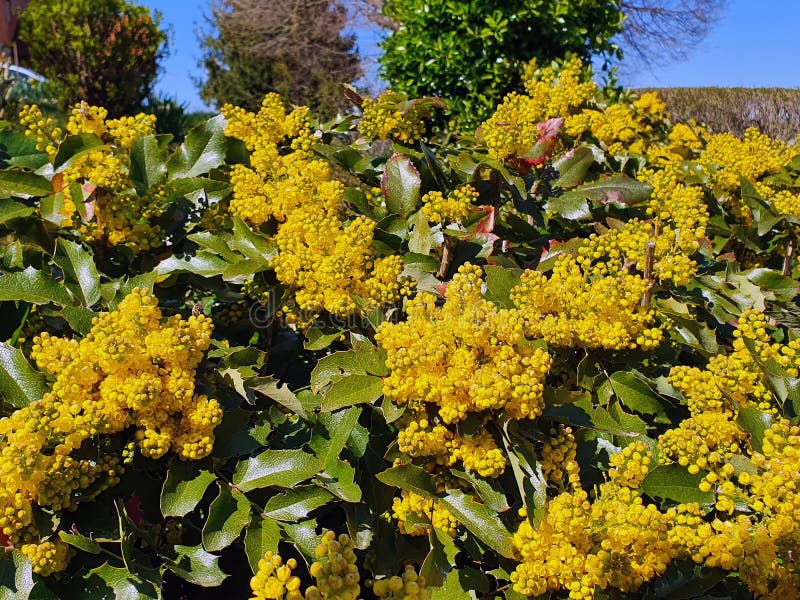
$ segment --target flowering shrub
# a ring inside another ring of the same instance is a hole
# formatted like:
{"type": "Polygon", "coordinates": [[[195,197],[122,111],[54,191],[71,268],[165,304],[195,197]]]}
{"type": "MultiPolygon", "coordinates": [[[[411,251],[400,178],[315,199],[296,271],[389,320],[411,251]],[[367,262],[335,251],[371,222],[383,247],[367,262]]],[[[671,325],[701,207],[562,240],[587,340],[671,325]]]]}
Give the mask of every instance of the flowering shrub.
{"type": "Polygon", "coordinates": [[[272,94],[255,114],[230,105],[176,145],[145,115],[109,120],[103,108],[79,105],[59,124],[31,106],[22,111],[19,127],[0,130],[0,336],[0,536],[3,585],[21,598],[166,597],[291,599],[608,598],[796,598],[800,589],[797,464],[800,448],[800,311],[797,304],[798,157],[797,148],[750,130],[741,139],[670,119],[657,96],[597,89],[586,66],[571,62],[528,67],[524,94],[510,94],[473,137],[442,139],[426,135],[439,102],[389,93],[361,102],[362,116],[317,123],[305,108],[288,109],[272,94]]]}

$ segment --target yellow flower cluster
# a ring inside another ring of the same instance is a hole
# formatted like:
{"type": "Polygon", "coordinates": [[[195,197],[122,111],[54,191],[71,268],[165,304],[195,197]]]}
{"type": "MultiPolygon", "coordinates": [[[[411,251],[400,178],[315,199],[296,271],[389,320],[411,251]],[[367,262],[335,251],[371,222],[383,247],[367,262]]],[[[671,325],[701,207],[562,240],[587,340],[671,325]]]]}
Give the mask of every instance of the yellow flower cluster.
{"type": "Polygon", "coordinates": [[[316,585],[309,586],[303,594],[300,590],[301,580],[291,572],[297,567],[297,561],[291,558],[284,562],[280,555],[267,551],[258,564],[258,568],[250,583],[253,594],[250,600],[357,600],[360,592],[360,575],[356,564],[355,545],[347,534],[341,534],[337,537],[335,533],[325,530],[320,543],[314,551],[319,560],[312,563],[308,571],[316,581],[316,585]]]}
{"type": "Polygon", "coordinates": [[[455,189],[447,198],[439,191],[432,191],[425,194],[422,198],[422,213],[429,222],[436,223],[454,222],[459,223],[468,217],[474,209],[474,204],[478,197],[478,191],[470,185],[465,185],[455,189]]]}
{"type": "Polygon", "coordinates": [[[402,575],[375,581],[372,586],[373,593],[381,600],[427,600],[430,596],[430,591],[426,586],[426,582],[424,577],[418,575],[413,566],[407,564],[402,575]]]}
{"type": "Polygon", "coordinates": [[[164,239],[164,230],[152,221],[163,213],[161,202],[163,191],[155,190],[143,196],[132,193],[128,173],[130,147],[136,139],[155,133],[155,116],[143,114],[107,120],[108,110],[82,102],[71,109],[65,132],[56,127],[52,119],[44,118],[39,107],[25,106],[20,114],[21,123],[26,126],[26,135],[36,139],[38,149],[46,152],[52,162],[66,135],[93,134],[101,138],[106,145],[82,154],[53,179],[54,189],[61,201],[62,227],[77,226],[87,241],[103,241],[112,246],[126,246],[137,252],[162,246],[164,239]],[[77,204],[86,204],[86,222],[82,224],[77,204]]]}
{"type": "Polygon", "coordinates": [[[309,129],[307,109],[299,108],[287,114],[277,94],[268,94],[257,114],[229,106],[222,107],[227,120],[226,135],[241,139],[251,152],[251,166],[234,165],[231,175],[233,198],[230,205],[231,212],[256,226],[274,219],[278,229],[275,239],[279,252],[272,262],[277,278],[295,290],[294,305],[282,307],[288,319],[303,325],[323,310],[338,316],[345,316],[359,309],[354,297],[359,297],[376,306],[398,302],[410,283],[401,278],[403,263],[399,257],[376,258],[373,246],[374,221],[362,216],[351,220],[346,219],[342,200],[344,191],[343,183],[331,179],[330,167],[323,160],[313,159],[311,151],[314,141],[309,129]]]}
{"type": "Polygon", "coordinates": [[[576,600],[592,599],[597,590],[615,589],[624,592],[635,592],[646,582],[665,572],[673,556],[673,549],[668,537],[669,519],[653,505],[645,505],[637,486],[648,472],[652,454],[643,442],[636,442],[612,458],[611,480],[601,486],[593,503],[576,479],[570,491],[563,492],[548,502],[542,522],[535,528],[526,518],[513,536],[513,542],[522,560],[511,577],[515,591],[524,595],[535,596],[562,590],[568,591],[570,598],[576,600]]]}
{"type": "Polygon", "coordinates": [[[377,99],[365,98],[361,106],[362,116],[358,125],[358,129],[366,138],[384,140],[390,139],[405,143],[414,143],[424,135],[426,128],[425,119],[430,117],[430,110],[418,101],[409,101],[403,96],[388,90],[380,95],[377,99]]]}
{"type": "Polygon", "coordinates": [[[656,93],[649,92],[642,95],[632,102],[618,102],[596,109],[585,108],[580,114],[569,117],[565,120],[565,132],[578,139],[588,130],[601,143],[610,154],[617,155],[628,153],[643,153],[654,130],[653,124],[662,122],[666,116],[666,106],[656,93]]]}
{"type": "Polygon", "coordinates": [[[21,553],[29,559],[35,572],[45,577],[55,573],[63,571],[67,566],[71,554],[69,546],[61,540],[57,539],[43,541],[39,543],[33,543],[23,544],[20,548],[21,553]]]}
{"type": "Polygon", "coordinates": [[[428,534],[427,520],[430,520],[431,526],[444,532],[454,538],[457,534],[458,521],[440,501],[422,496],[407,490],[401,490],[401,496],[393,499],[392,510],[392,517],[397,520],[399,531],[408,535],[419,536],[428,534]]]}
{"type": "MultiPolygon", "coordinates": [[[[163,322],[153,293],[136,288],[120,303],[116,311],[98,315],[89,334],[81,340],[52,337],[45,333],[35,339],[31,355],[39,367],[56,378],[51,389],[43,398],[0,420],[0,477],[4,483],[0,498],[0,528],[12,544],[35,540],[32,512],[34,504],[57,511],[76,508],[78,502],[90,500],[117,483],[123,470],[118,457],[99,453],[93,457],[77,453],[99,436],[121,432],[133,426],[141,453],[157,459],[172,448],[184,459],[202,458],[212,450],[214,429],[221,419],[221,409],[216,401],[194,394],[194,371],[210,341],[211,325],[206,317],[173,317],[163,322]]],[[[53,564],[62,564],[58,548],[42,547],[41,553],[53,564]]],[[[30,553],[41,552],[31,546],[30,553]]]]}
{"type": "Polygon", "coordinates": [[[731,414],[727,412],[704,412],[684,420],[678,427],[668,430],[659,437],[660,458],[662,462],[675,462],[687,468],[689,473],[696,474],[705,469],[718,470],[735,455],[740,452],[748,435],[731,419],[731,414]]]}
{"type": "Polygon", "coordinates": [[[722,133],[709,136],[707,142],[698,159],[701,164],[709,165],[712,183],[724,191],[738,190],[741,176],[754,181],[765,175],[775,173],[789,165],[796,151],[783,141],[773,139],[751,127],[745,133],[742,140],[730,133],[722,133]]]}
{"type": "Polygon", "coordinates": [[[572,488],[579,486],[579,469],[576,461],[577,445],[576,440],[571,428],[560,424],[556,427],[549,430],[550,437],[546,442],[542,450],[540,460],[543,475],[549,483],[557,485],[562,490],[568,485],[572,488]]]}
{"type": "MultiPolygon", "coordinates": [[[[652,309],[641,307],[641,302],[649,284],[644,278],[615,269],[595,274],[591,261],[601,250],[590,251],[596,241],[590,240],[580,256],[563,255],[557,260],[550,277],[536,270],[527,270],[522,275],[520,284],[511,290],[511,298],[516,308],[524,334],[530,338],[542,338],[551,344],[559,346],[614,349],[619,350],[636,348],[651,349],[659,345],[663,336],[661,329],[653,326],[656,315],[652,309]]],[[[620,254],[615,262],[621,262],[625,254],[620,254]]]]}
{"type": "Polygon", "coordinates": [[[292,575],[292,571],[297,567],[297,561],[292,558],[288,559],[285,565],[281,556],[268,550],[258,563],[256,572],[249,583],[253,594],[250,600],[304,600],[304,596],[300,591],[301,580],[296,576],[292,575]]]}
{"type": "Polygon", "coordinates": [[[538,124],[548,119],[568,116],[576,109],[595,96],[596,86],[591,79],[591,75],[580,59],[571,59],[559,71],[549,66],[538,70],[535,60],[529,64],[524,77],[526,96],[513,92],[506,97],[493,115],[481,127],[481,136],[492,156],[499,158],[524,155],[533,147],[539,136],[538,124]]]}
{"type": "Polygon", "coordinates": [[[316,585],[308,587],[305,594],[306,600],[357,600],[360,592],[360,576],[356,563],[355,547],[353,542],[347,534],[341,534],[337,537],[332,531],[325,531],[315,553],[319,560],[311,564],[309,571],[316,581],[316,585]]]}
{"type": "Polygon", "coordinates": [[[779,410],[760,364],[774,361],[792,377],[797,377],[800,372],[800,340],[794,339],[782,344],[771,342],[766,316],[758,310],[748,309],[741,315],[735,332],[732,352],[727,355],[718,355],[711,358],[705,371],[695,367],[680,366],[672,368],[669,380],[686,398],[689,409],[693,416],[708,412],[724,412],[734,415],[741,407],[752,407],[778,415],[779,410]]]}

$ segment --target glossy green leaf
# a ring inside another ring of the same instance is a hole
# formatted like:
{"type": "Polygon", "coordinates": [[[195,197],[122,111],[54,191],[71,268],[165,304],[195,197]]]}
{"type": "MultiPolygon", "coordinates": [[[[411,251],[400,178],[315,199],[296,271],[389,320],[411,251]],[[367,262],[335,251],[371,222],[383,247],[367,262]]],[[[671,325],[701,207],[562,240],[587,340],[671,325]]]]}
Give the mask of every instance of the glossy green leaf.
{"type": "Polygon", "coordinates": [[[591,150],[584,146],[579,146],[569,151],[553,162],[553,167],[558,171],[559,176],[553,183],[553,187],[567,188],[576,186],[583,182],[590,168],[594,161],[594,156],[591,150]]]}
{"type": "Polygon", "coordinates": [[[174,460],[167,472],[167,477],[163,485],[160,500],[161,509],[164,516],[183,517],[193,510],[203,497],[207,488],[216,478],[213,472],[200,468],[196,462],[174,460]]]}
{"type": "Polygon", "coordinates": [[[219,494],[212,502],[209,508],[208,517],[202,531],[203,546],[207,550],[212,552],[221,550],[232,544],[240,535],[245,526],[249,523],[251,518],[250,503],[243,493],[236,490],[232,491],[228,485],[219,482],[219,494]]]}
{"type": "Polygon", "coordinates": [[[521,283],[519,273],[494,265],[488,265],[484,268],[486,276],[486,297],[497,305],[502,308],[511,308],[513,304],[510,297],[511,290],[521,283]]]}
{"type": "Polygon", "coordinates": [[[336,381],[324,395],[322,409],[326,411],[333,411],[360,404],[372,404],[382,396],[383,390],[383,380],[379,377],[368,375],[354,374],[336,381]]]}
{"type": "Polygon", "coordinates": [[[0,341],[0,395],[5,403],[16,408],[21,408],[42,398],[48,387],[44,375],[33,368],[19,349],[0,341]]]}
{"type": "Polygon", "coordinates": [[[63,271],[65,284],[72,294],[79,299],[84,306],[89,307],[97,303],[100,299],[100,278],[93,257],[78,244],[62,238],[58,239],[54,261],[63,271]]]}
{"type": "Polygon", "coordinates": [[[35,211],[35,209],[22,203],[8,199],[0,199],[0,224],[4,224],[18,218],[23,218],[32,215],[35,211]]]}
{"type": "Polygon", "coordinates": [[[580,186],[574,192],[597,203],[604,204],[610,203],[628,205],[646,201],[650,196],[653,189],[650,185],[621,174],[617,174],[580,186]]]}
{"type": "Polygon", "coordinates": [[[202,587],[217,587],[229,576],[219,568],[219,557],[207,552],[200,546],[190,546],[176,545],[177,558],[173,560],[167,560],[164,566],[179,577],[189,582],[202,587]]]}
{"type": "Polygon", "coordinates": [[[559,196],[552,197],[545,203],[545,209],[549,212],[555,213],[566,219],[574,221],[584,220],[591,217],[591,213],[586,197],[577,192],[567,192],[559,196]]]}
{"type": "Polygon", "coordinates": [[[705,476],[702,472],[694,475],[690,474],[685,467],[675,464],[657,466],[647,475],[642,483],[642,490],[651,497],[674,501],[680,503],[691,503],[695,502],[704,505],[714,504],[715,499],[714,492],[702,492],[698,486],[705,476]]]}
{"type": "Polygon", "coordinates": [[[665,402],[658,393],[654,391],[645,379],[633,372],[617,371],[611,375],[610,380],[614,392],[621,402],[630,409],[644,414],[665,415],[665,402]]]}
{"type": "Polygon", "coordinates": [[[417,207],[420,197],[421,180],[419,172],[409,158],[400,154],[395,154],[387,161],[381,183],[382,192],[386,201],[386,205],[390,212],[405,217],[409,216],[417,207]]]}
{"type": "Polygon", "coordinates": [[[166,158],[167,154],[167,146],[170,140],[170,136],[147,135],[134,139],[130,149],[130,163],[129,176],[131,181],[139,194],[144,194],[152,187],[164,182],[167,174],[166,158]]]}
{"type": "Polygon", "coordinates": [[[761,452],[763,444],[764,432],[772,425],[772,416],[755,408],[749,407],[743,407],[738,412],[736,422],[747,432],[750,434],[750,443],[755,451],[761,452]]]}
{"type": "Polygon", "coordinates": [[[169,179],[192,178],[206,174],[213,169],[219,167],[224,161],[227,147],[225,137],[226,122],[224,116],[220,115],[201,124],[189,131],[184,142],[169,159],[168,166],[169,179]]]}
{"type": "Polygon", "coordinates": [[[251,570],[255,573],[257,570],[258,563],[267,551],[271,551],[277,553],[282,534],[281,528],[276,520],[269,518],[265,518],[260,515],[253,514],[251,522],[246,530],[244,540],[245,551],[251,570]]]}
{"type": "Polygon", "coordinates": [[[435,498],[437,493],[436,490],[436,485],[431,475],[420,467],[409,463],[396,466],[377,474],[376,478],[384,484],[398,488],[410,491],[427,498],[435,498]]]}
{"type": "Polygon", "coordinates": [[[83,156],[89,152],[96,150],[104,146],[102,139],[94,133],[82,133],[84,134],[71,135],[67,136],[59,146],[57,153],[53,161],[53,168],[58,172],[62,171],[75,163],[83,156]]]}
{"type": "Polygon", "coordinates": [[[515,554],[511,541],[511,534],[506,528],[494,512],[489,510],[486,505],[476,502],[472,496],[460,490],[449,490],[445,496],[440,499],[442,503],[453,515],[463,525],[480,540],[502,556],[509,558],[514,558],[515,554]]]}
{"type": "Polygon", "coordinates": [[[306,486],[279,494],[270,498],[264,506],[264,515],[278,521],[296,522],[306,518],[310,512],[326,504],[335,497],[325,489],[314,486],[306,486]]]}
{"type": "Polygon", "coordinates": [[[58,534],[62,541],[82,551],[92,554],[98,554],[102,551],[100,545],[94,540],[79,534],[71,534],[64,531],[59,531],[58,534]]]}
{"type": "Polygon", "coordinates": [[[290,488],[322,471],[323,465],[316,457],[300,450],[267,450],[238,464],[233,476],[233,482],[239,490],[245,492],[255,489],[272,486],[290,488]]]}
{"type": "Polygon", "coordinates": [[[112,598],[116,600],[137,600],[161,598],[161,590],[156,588],[151,582],[142,579],[125,568],[112,566],[106,563],[91,570],[84,576],[83,588],[81,592],[84,598],[90,599],[99,598],[112,598]]]}
{"type": "Polygon", "coordinates": [[[17,300],[39,305],[53,303],[62,306],[72,305],[74,302],[69,292],[65,286],[57,281],[51,276],[30,266],[23,271],[4,273],[0,276],[0,301],[17,300]]]}

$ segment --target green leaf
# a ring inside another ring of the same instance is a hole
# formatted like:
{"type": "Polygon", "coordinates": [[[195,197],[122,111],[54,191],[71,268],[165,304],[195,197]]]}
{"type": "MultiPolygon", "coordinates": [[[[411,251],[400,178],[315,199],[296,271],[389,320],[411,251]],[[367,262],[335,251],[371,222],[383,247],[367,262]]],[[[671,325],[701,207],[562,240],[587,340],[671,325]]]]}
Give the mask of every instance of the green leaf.
{"type": "Polygon", "coordinates": [[[22,408],[42,398],[48,387],[44,375],[34,369],[27,360],[21,350],[0,341],[0,395],[6,403],[16,408],[22,408]]]}
{"type": "Polygon", "coordinates": [[[193,178],[207,173],[213,169],[218,167],[224,162],[226,151],[225,129],[226,123],[224,116],[220,115],[205,122],[189,131],[184,142],[169,159],[167,167],[170,179],[187,178],[193,178]]]}
{"type": "Polygon", "coordinates": [[[231,492],[230,486],[218,482],[219,494],[210,504],[208,517],[202,531],[203,547],[210,552],[222,550],[232,544],[239,536],[245,526],[249,523],[251,518],[250,503],[246,497],[240,492],[235,490],[231,492]]]}
{"type": "Polygon", "coordinates": [[[288,385],[282,385],[272,377],[266,376],[264,377],[256,377],[248,379],[244,384],[247,388],[272,399],[304,419],[308,420],[308,414],[303,405],[294,393],[289,389],[288,385]]]}
{"type": "Polygon", "coordinates": [[[79,534],[71,534],[62,530],[58,532],[60,538],[66,543],[78,549],[91,554],[98,554],[102,551],[100,545],[94,540],[79,534]]]}
{"type": "Polygon", "coordinates": [[[311,374],[310,387],[312,392],[317,393],[321,392],[328,384],[338,381],[353,374],[366,374],[366,371],[360,365],[354,352],[350,351],[339,351],[324,357],[318,361],[311,374]]]}
{"type": "Polygon", "coordinates": [[[746,272],[747,279],[759,287],[765,292],[772,292],[777,299],[791,301],[798,294],[798,282],[792,278],[784,276],[779,272],[771,269],[759,268],[746,272]]]}
{"type": "Polygon", "coordinates": [[[89,571],[84,577],[83,587],[80,591],[84,598],[107,598],[112,597],[116,600],[127,600],[154,599],[160,598],[161,594],[150,581],[145,581],[125,568],[112,566],[107,563],[104,564],[89,571]]]}
{"type": "Polygon", "coordinates": [[[515,554],[511,540],[511,535],[495,513],[491,511],[483,504],[477,503],[472,496],[460,490],[449,490],[445,496],[440,499],[443,505],[452,513],[454,517],[479,539],[502,556],[509,558],[513,558],[515,554]]]}
{"type": "Polygon", "coordinates": [[[372,404],[382,396],[383,380],[379,377],[368,375],[354,374],[335,382],[325,394],[322,406],[322,410],[330,412],[358,404],[372,404]]]}
{"type": "Polygon", "coordinates": [[[175,460],[170,466],[161,492],[160,503],[162,514],[166,517],[172,516],[177,517],[183,517],[194,509],[200,501],[209,485],[217,478],[211,471],[203,469],[195,463],[175,460]]]}
{"type": "Polygon", "coordinates": [[[4,224],[18,218],[23,218],[32,215],[35,211],[35,209],[22,203],[7,199],[0,199],[0,224],[4,224]]]}
{"type": "Polygon", "coordinates": [[[484,268],[486,275],[486,297],[498,306],[502,308],[512,308],[513,304],[510,297],[511,290],[521,283],[519,273],[513,271],[496,265],[488,265],[484,268]]]}
{"type": "Polygon", "coordinates": [[[327,462],[324,473],[320,474],[319,481],[324,487],[343,500],[350,503],[360,502],[362,498],[362,489],[355,483],[356,471],[348,462],[337,459],[327,462]]]}
{"type": "Polygon", "coordinates": [[[61,311],[62,315],[72,329],[84,335],[88,334],[92,326],[92,322],[97,313],[82,306],[65,306],[61,311]]]}
{"type": "Polygon", "coordinates": [[[4,552],[0,564],[0,600],[24,600],[28,599],[35,586],[32,565],[28,559],[19,551],[4,552]]]}
{"type": "Polygon", "coordinates": [[[192,273],[207,278],[222,275],[228,268],[230,264],[215,254],[205,251],[201,251],[193,255],[170,256],[157,265],[157,271],[160,277],[176,273],[192,273]]]}
{"type": "Polygon", "coordinates": [[[567,188],[576,186],[583,182],[588,171],[594,161],[594,156],[591,150],[584,146],[579,146],[569,151],[553,162],[553,167],[559,172],[559,178],[552,183],[553,187],[567,188]]]}
{"type": "Polygon", "coordinates": [[[54,261],[63,271],[65,284],[72,294],[80,300],[84,306],[89,307],[97,303],[101,298],[99,276],[92,256],[78,244],[65,239],[60,238],[57,243],[54,261]]]}
{"type": "MultiPolygon", "coordinates": [[[[55,158],[53,161],[53,167],[56,172],[61,172],[76,162],[82,156],[105,145],[99,136],[92,133],[83,133],[85,134],[71,135],[67,136],[64,141],[60,144],[55,158]]],[[[52,186],[49,191],[52,192],[52,186]]]]}
{"type": "Polygon", "coordinates": [[[629,205],[647,200],[651,194],[653,189],[650,185],[621,174],[616,174],[592,183],[585,184],[576,189],[574,192],[597,203],[604,204],[610,203],[629,205]]]}
{"type": "Polygon", "coordinates": [[[322,471],[323,465],[316,457],[300,450],[266,450],[260,454],[247,460],[239,462],[233,476],[233,482],[239,490],[245,492],[255,489],[273,486],[290,488],[322,471]]]}
{"type": "Polygon", "coordinates": [[[647,475],[642,483],[642,490],[650,497],[663,499],[681,503],[698,503],[702,505],[714,504],[715,498],[714,492],[702,492],[698,486],[705,476],[703,472],[692,475],[683,467],[677,464],[659,465],[647,475]]]}
{"type": "Polygon", "coordinates": [[[74,303],[66,287],[50,276],[30,266],[23,271],[5,273],[0,276],[0,301],[22,301],[40,305],[47,304],[52,302],[61,306],[73,305],[74,303]]]}
{"type": "Polygon", "coordinates": [[[317,560],[315,551],[321,540],[321,535],[316,533],[317,523],[315,519],[311,519],[297,523],[288,523],[283,526],[284,531],[306,557],[313,560],[317,560]]]}
{"type": "Polygon", "coordinates": [[[757,409],[749,407],[739,409],[736,422],[741,426],[743,430],[750,434],[750,443],[754,450],[758,452],[762,451],[764,435],[765,431],[772,425],[772,416],[757,409]]]}
{"type": "Polygon", "coordinates": [[[434,245],[434,236],[426,218],[421,211],[417,211],[408,221],[411,226],[411,230],[408,241],[408,247],[410,252],[427,258],[434,245]]]}
{"type": "Polygon", "coordinates": [[[566,219],[573,220],[584,220],[591,217],[591,212],[585,197],[577,192],[567,192],[558,196],[552,197],[545,203],[545,209],[549,212],[555,213],[566,219]]]}
{"type": "Polygon", "coordinates": [[[152,187],[165,181],[167,170],[166,164],[167,146],[172,136],[164,135],[148,135],[134,139],[130,149],[130,162],[129,177],[139,194],[144,194],[152,187]]]}
{"type": "Polygon", "coordinates": [[[254,514],[250,524],[246,531],[244,541],[245,550],[251,570],[255,573],[257,571],[258,563],[266,552],[270,550],[277,553],[282,534],[280,526],[277,521],[254,514]]]}
{"type": "Polygon", "coordinates": [[[377,479],[386,485],[410,491],[427,498],[437,498],[436,485],[431,475],[422,468],[409,463],[399,465],[388,469],[376,475],[377,479]]]}
{"type": "Polygon", "coordinates": [[[310,512],[326,504],[335,497],[325,489],[314,486],[303,486],[303,487],[273,496],[265,504],[263,514],[278,521],[296,522],[306,518],[310,512]]]}
{"type": "Polygon", "coordinates": [[[209,588],[218,587],[229,576],[219,568],[219,557],[207,552],[200,546],[190,546],[176,545],[175,549],[178,555],[176,559],[165,561],[165,567],[189,583],[209,588]]]}
{"type": "Polygon", "coordinates": [[[416,209],[420,198],[421,178],[416,168],[409,158],[401,154],[395,154],[387,161],[381,182],[381,186],[388,210],[392,213],[407,217],[416,209]]]}
{"type": "Polygon", "coordinates": [[[456,477],[468,482],[473,487],[480,498],[489,509],[499,513],[504,512],[510,509],[505,494],[501,489],[497,489],[498,485],[471,472],[451,468],[450,472],[456,477]]]}
{"type": "Polygon", "coordinates": [[[388,371],[385,365],[387,354],[384,349],[374,346],[367,337],[351,331],[350,336],[351,344],[356,355],[356,359],[361,367],[369,374],[379,376],[386,376],[388,371]]]}
{"type": "Polygon", "coordinates": [[[665,415],[664,400],[650,386],[647,381],[634,372],[617,371],[611,375],[610,380],[613,391],[620,401],[630,409],[644,414],[665,415]]]}

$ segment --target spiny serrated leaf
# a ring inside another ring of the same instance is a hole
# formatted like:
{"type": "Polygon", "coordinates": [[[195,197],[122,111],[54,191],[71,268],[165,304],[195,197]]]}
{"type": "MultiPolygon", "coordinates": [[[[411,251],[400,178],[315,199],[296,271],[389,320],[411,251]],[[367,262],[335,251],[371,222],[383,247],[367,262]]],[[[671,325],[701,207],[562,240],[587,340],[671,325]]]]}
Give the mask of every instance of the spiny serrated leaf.
{"type": "Polygon", "coordinates": [[[194,178],[205,174],[222,164],[225,158],[226,150],[225,132],[226,122],[224,116],[220,115],[201,124],[189,131],[184,142],[169,159],[168,164],[169,179],[188,178],[194,178]]]}
{"type": "Polygon", "coordinates": [[[412,464],[401,464],[377,474],[376,478],[384,484],[413,492],[424,497],[431,498],[436,498],[436,485],[430,474],[420,467],[412,464]]]}
{"type": "Polygon", "coordinates": [[[335,497],[325,489],[314,486],[305,486],[300,488],[273,496],[265,503],[263,514],[275,520],[294,522],[307,518],[310,512],[326,504],[335,497]]]}
{"type": "Polygon", "coordinates": [[[178,553],[176,559],[165,561],[165,567],[184,580],[199,586],[212,588],[217,587],[229,576],[219,568],[219,557],[207,552],[200,546],[190,546],[176,545],[174,550],[178,553]]]}
{"type": "Polygon", "coordinates": [[[452,513],[454,517],[479,539],[501,555],[507,558],[513,558],[515,554],[511,540],[511,535],[495,513],[491,511],[483,504],[477,503],[472,496],[460,490],[449,490],[445,496],[440,499],[443,505],[452,513]]]}
{"type": "Polygon", "coordinates": [[[245,492],[255,489],[272,486],[290,488],[322,471],[323,465],[316,457],[300,450],[267,450],[238,464],[233,476],[233,482],[239,490],[245,492]]]}
{"type": "Polygon", "coordinates": [[[591,150],[584,146],[580,146],[571,150],[553,162],[553,167],[559,172],[559,177],[553,183],[554,187],[566,188],[576,186],[583,182],[588,171],[594,161],[594,156],[591,150]]]}
{"type": "Polygon", "coordinates": [[[418,171],[409,158],[400,154],[395,154],[387,161],[381,183],[381,188],[388,208],[391,213],[407,217],[416,209],[420,197],[421,179],[418,171]]]}
{"type": "Polygon", "coordinates": [[[381,397],[383,388],[383,380],[379,377],[368,375],[354,374],[335,382],[325,394],[322,406],[322,410],[331,412],[343,408],[360,404],[372,404],[381,397]]]}
{"type": "Polygon", "coordinates": [[[130,164],[129,177],[139,194],[144,194],[152,187],[164,182],[167,171],[166,161],[167,149],[171,136],[159,135],[148,135],[134,139],[130,149],[130,164]]]}
{"type": "Polygon", "coordinates": [[[643,491],[649,496],[681,503],[691,503],[695,502],[704,505],[714,504],[715,499],[714,492],[702,492],[698,487],[706,473],[690,474],[687,469],[677,464],[669,465],[661,465],[652,470],[645,478],[641,486],[643,491]]]}
{"type": "Polygon", "coordinates": [[[232,491],[228,485],[219,483],[219,494],[210,504],[208,517],[202,531],[203,546],[207,550],[212,552],[221,550],[232,544],[239,536],[243,528],[250,522],[251,514],[249,501],[242,493],[236,490],[232,491]]]}
{"type": "Polygon", "coordinates": [[[0,395],[5,403],[16,408],[21,408],[40,399],[47,390],[47,384],[44,375],[34,369],[27,360],[21,350],[0,341],[0,395]]]}
{"type": "Polygon", "coordinates": [[[77,243],[61,238],[57,243],[54,261],[62,270],[64,275],[64,283],[73,295],[78,298],[85,307],[94,306],[100,299],[100,284],[99,275],[92,256],[77,243]]]}
{"type": "Polygon", "coordinates": [[[277,554],[278,549],[278,545],[281,539],[281,528],[277,521],[254,514],[250,524],[246,530],[244,540],[245,552],[251,569],[254,573],[257,571],[258,563],[269,549],[277,554]]]}
{"type": "Polygon", "coordinates": [[[216,478],[212,472],[204,469],[195,463],[183,461],[174,461],[167,472],[167,476],[162,489],[160,501],[162,513],[165,517],[171,516],[182,517],[192,511],[200,501],[208,487],[216,478]]]}
{"type": "Polygon", "coordinates": [[[22,301],[40,305],[52,303],[62,306],[74,305],[74,301],[66,287],[51,276],[30,266],[21,271],[7,273],[0,275],[0,301],[22,301]]]}

